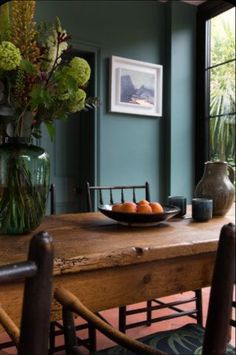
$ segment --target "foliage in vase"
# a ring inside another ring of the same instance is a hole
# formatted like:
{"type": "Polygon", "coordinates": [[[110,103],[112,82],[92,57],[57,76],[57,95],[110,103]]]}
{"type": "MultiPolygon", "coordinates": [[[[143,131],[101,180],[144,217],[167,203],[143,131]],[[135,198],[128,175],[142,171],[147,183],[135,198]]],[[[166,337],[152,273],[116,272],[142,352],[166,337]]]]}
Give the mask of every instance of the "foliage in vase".
{"type": "Polygon", "coordinates": [[[29,232],[35,229],[41,223],[44,216],[49,187],[49,179],[50,161],[48,155],[43,148],[29,144],[24,144],[24,138],[11,138],[9,143],[0,145],[0,163],[1,167],[0,174],[0,233],[15,234],[19,234],[29,232]]]}
{"type": "Polygon", "coordinates": [[[10,4],[6,3],[0,7],[0,83],[0,136],[5,137],[34,137],[39,138],[41,134],[41,123],[45,123],[52,139],[54,131],[54,120],[68,118],[71,113],[77,112],[94,105],[95,100],[86,96],[86,86],[89,80],[91,72],[89,64],[83,58],[75,57],[70,60],[63,59],[63,55],[71,49],[68,43],[70,37],[63,28],[58,17],[53,24],[43,23],[34,23],[35,1],[13,0],[10,4]]]}
{"type": "Polygon", "coordinates": [[[63,28],[58,17],[52,25],[43,22],[36,24],[34,20],[36,0],[14,0],[0,6],[0,144],[0,161],[0,233],[16,234],[29,232],[35,229],[41,222],[44,216],[49,187],[49,180],[50,162],[47,153],[41,148],[31,144],[33,138],[41,138],[41,123],[45,124],[52,139],[54,134],[54,121],[60,119],[67,119],[71,114],[93,106],[96,100],[86,96],[86,88],[91,72],[90,67],[86,60],[66,54],[71,48],[68,43],[71,38],[63,28]]]}

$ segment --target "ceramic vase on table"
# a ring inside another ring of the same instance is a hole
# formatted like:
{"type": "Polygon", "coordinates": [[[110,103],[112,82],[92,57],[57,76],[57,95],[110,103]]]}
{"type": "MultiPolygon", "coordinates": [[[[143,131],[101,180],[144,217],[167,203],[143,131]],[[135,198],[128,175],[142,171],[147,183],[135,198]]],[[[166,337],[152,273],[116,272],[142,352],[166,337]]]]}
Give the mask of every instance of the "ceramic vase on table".
{"type": "Polygon", "coordinates": [[[33,145],[29,138],[8,138],[0,147],[0,233],[9,234],[20,234],[30,232],[39,226],[45,214],[46,203],[49,191],[50,171],[50,162],[48,154],[40,147],[33,145]]]}
{"type": "Polygon", "coordinates": [[[209,198],[213,200],[213,216],[221,216],[226,214],[231,207],[234,201],[235,197],[235,189],[233,184],[234,176],[234,172],[232,167],[228,163],[219,161],[215,162],[209,161],[205,163],[205,168],[203,176],[197,185],[195,191],[195,197],[204,198],[209,198]]]}

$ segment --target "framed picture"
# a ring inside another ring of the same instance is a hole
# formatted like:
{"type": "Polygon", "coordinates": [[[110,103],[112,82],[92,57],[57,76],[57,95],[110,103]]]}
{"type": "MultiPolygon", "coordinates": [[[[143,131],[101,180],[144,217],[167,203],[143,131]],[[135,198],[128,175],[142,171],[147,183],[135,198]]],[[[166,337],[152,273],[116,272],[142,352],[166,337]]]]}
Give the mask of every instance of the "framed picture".
{"type": "Polygon", "coordinates": [[[163,71],[162,65],[154,64],[115,56],[111,56],[110,90],[110,112],[118,112],[139,115],[158,116],[162,116],[162,93],[163,71]]]}

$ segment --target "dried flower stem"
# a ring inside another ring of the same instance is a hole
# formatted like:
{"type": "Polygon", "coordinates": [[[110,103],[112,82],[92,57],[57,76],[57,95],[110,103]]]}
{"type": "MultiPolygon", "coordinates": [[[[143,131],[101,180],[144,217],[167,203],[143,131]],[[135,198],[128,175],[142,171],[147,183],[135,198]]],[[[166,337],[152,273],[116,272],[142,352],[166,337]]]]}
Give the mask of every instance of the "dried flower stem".
{"type": "Polygon", "coordinates": [[[54,62],[51,70],[46,81],[45,87],[47,87],[49,82],[51,78],[53,73],[57,67],[57,62],[59,58],[58,54],[59,52],[59,48],[60,42],[59,44],[59,40],[57,37],[57,43],[56,54],[54,62]]]}
{"type": "Polygon", "coordinates": [[[35,11],[35,0],[28,1],[26,0],[13,0],[11,3],[11,36],[11,40],[20,50],[23,57],[28,60],[32,63],[36,64],[38,62],[38,58],[40,54],[40,51],[38,47],[35,39],[37,33],[35,23],[33,19],[35,11]]]}

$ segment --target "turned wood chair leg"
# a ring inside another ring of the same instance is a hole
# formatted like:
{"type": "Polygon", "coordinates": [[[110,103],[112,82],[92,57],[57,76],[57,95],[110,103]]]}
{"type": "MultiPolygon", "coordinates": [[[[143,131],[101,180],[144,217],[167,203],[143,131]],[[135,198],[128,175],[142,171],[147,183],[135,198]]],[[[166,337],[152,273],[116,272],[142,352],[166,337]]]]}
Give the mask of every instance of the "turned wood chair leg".
{"type": "Polygon", "coordinates": [[[126,306],[121,306],[123,307],[119,307],[119,330],[124,333],[125,333],[126,329],[126,306]]]}
{"type": "Polygon", "coordinates": [[[49,353],[47,354],[52,355],[54,354],[55,346],[55,322],[51,322],[50,324],[49,341],[49,353]]]}
{"type": "Polygon", "coordinates": [[[89,349],[90,353],[92,353],[96,351],[96,330],[94,326],[89,324],[88,323],[88,327],[89,343],[89,349]]]}
{"type": "Polygon", "coordinates": [[[195,290],[196,301],[197,315],[197,323],[202,326],[203,326],[203,320],[202,311],[203,313],[202,306],[202,290],[200,289],[196,289],[198,290],[195,290]]]}
{"type": "Polygon", "coordinates": [[[64,332],[65,342],[66,351],[66,355],[70,355],[74,354],[73,347],[75,347],[78,345],[76,336],[76,332],[74,322],[74,318],[73,313],[69,311],[63,307],[62,313],[63,317],[64,332]]]}
{"type": "Polygon", "coordinates": [[[147,326],[151,326],[152,320],[152,302],[153,301],[149,300],[147,302],[147,326]]]}

